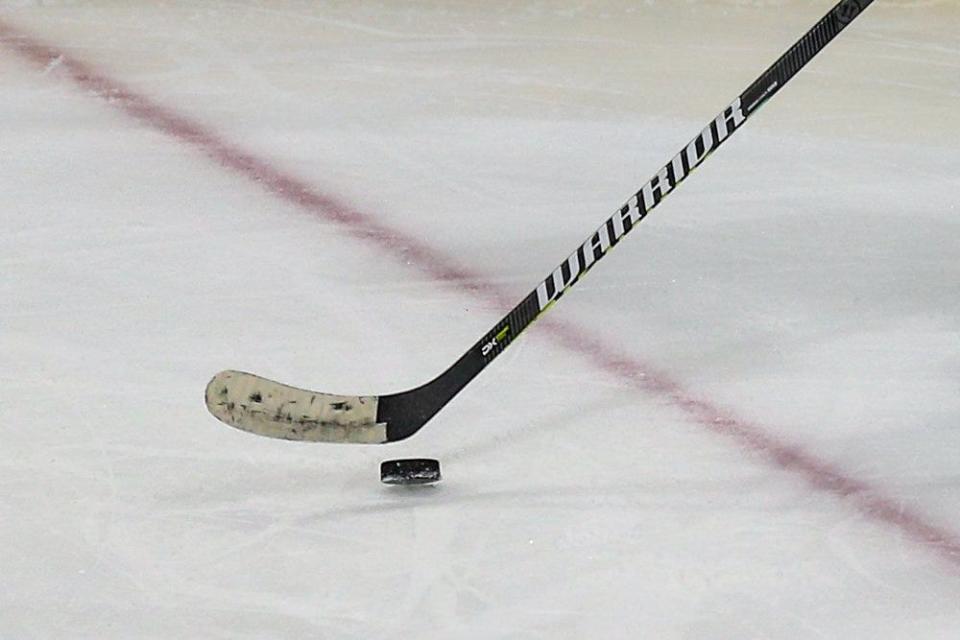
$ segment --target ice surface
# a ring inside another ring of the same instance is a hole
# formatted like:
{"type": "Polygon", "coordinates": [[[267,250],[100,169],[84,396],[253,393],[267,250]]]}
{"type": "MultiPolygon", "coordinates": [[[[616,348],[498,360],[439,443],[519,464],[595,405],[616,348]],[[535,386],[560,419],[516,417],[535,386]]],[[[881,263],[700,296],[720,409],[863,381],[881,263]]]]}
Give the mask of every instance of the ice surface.
{"type": "Polygon", "coordinates": [[[385,393],[420,384],[442,370],[827,10],[830,2],[796,0],[687,2],[269,3],[0,3],[0,238],[0,638],[370,638],[397,634],[441,638],[955,638],[960,631],[960,430],[960,4],[879,0],[560,303],[414,439],[388,447],[309,445],[257,438],[222,426],[203,410],[203,386],[214,372],[230,366],[332,393],[385,393]],[[363,214],[397,236],[359,234],[209,156],[210,140],[185,141],[142,121],[76,74],[72,59],[198,124],[278,171],[363,214]],[[397,491],[379,484],[377,465],[383,458],[439,457],[446,480],[428,491],[397,491]],[[12,28],[61,52],[39,65],[10,43],[12,28]],[[481,278],[467,285],[438,281],[437,258],[481,278]],[[420,239],[432,257],[405,249],[400,234],[420,239]],[[627,359],[618,366],[596,354],[596,344],[627,359]]]}

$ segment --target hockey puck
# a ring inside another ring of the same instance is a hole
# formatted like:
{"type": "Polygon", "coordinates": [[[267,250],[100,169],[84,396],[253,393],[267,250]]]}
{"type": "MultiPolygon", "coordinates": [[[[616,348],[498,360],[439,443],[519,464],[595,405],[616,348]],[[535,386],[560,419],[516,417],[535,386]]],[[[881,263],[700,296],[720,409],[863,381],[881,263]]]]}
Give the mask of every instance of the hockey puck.
{"type": "Polygon", "coordinates": [[[381,462],[381,481],[386,484],[397,485],[418,485],[435,483],[441,480],[440,463],[435,459],[420,458],[416,459],[407,459],[389,460],[381,462]]]}

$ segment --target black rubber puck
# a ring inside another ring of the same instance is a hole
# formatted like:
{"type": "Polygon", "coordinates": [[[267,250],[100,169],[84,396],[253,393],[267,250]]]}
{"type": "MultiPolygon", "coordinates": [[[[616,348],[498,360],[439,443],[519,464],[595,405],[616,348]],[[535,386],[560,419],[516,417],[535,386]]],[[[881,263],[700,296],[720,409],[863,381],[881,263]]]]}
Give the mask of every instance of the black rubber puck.
{"type": "Polygon", "coordinates": [[[401,485],[417,485],[434,483],[441,480],[440,464],[438,460],[423,458],[417,459],[408,459],[388,460],[381,463],[381,481],[386,484],[401,485]]]}

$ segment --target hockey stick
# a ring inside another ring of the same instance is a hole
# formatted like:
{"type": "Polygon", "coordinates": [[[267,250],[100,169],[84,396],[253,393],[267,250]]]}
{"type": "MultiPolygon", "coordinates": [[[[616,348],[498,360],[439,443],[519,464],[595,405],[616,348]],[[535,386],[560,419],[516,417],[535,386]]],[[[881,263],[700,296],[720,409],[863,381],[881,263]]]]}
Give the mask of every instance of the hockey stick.
{"type": "Polygon", "coordinates": [[[440,376],[421,386],[404,392],[379,396],[340,396],[295,388],[243,372],[225,371],[217,374],[206,387],[206,403],[210,412],[225,424],[260,435],[291,440],[376,444],[402,440],[414,434],[614,246],[737,129],[874,0],[842,0],[695,137],[540,284],[440,376]]]}

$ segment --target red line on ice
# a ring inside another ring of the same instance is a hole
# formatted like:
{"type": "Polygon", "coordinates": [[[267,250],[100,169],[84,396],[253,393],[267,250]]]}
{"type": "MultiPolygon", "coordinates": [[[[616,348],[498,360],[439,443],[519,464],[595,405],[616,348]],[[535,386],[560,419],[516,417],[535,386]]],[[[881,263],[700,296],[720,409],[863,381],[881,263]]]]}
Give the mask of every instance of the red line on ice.
{"type": "MultiPolygon", "coordinates": [[[[59,67],[79,86],[144,124],[201,151],[219,164],[259,184],[277,196],[329,221],[339,223],[348,233],[390,251],[395,257],[422,270],[433,278],[474,294],[482,295],[506,310],[515,302],[474,272],[456,264],[454,260],[416,238],[379,223],[375,218],[331,196],[227,141],[209,128],[130,89],[91,66],[23,32],[0,20],[0,43],[43,68],[59,67]]],[[[698,399],[670,377],[608,345],[572,324],[548,317],[537,324],[560,344],[590,361],[601,370],[627,380],[637,389],[663,397],[694,421],[710,431],[731,438],[744,448],[760,453],[775,466],[802,476],[811,486],[845,500],[868,518],[895,528],[910,539],[935,552],[956,567],[960,567],[960,535],[929,522],[924,515],[887,496],[879,488],[857,478],[795,444],[787,443],[760,425],[737,416],[703,399],[698,399]]]]}

